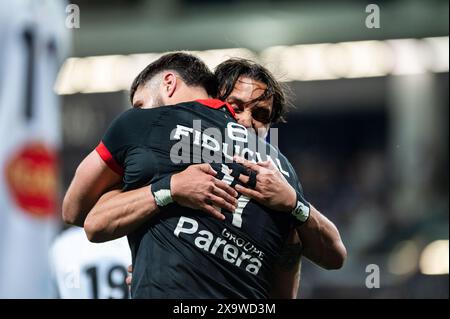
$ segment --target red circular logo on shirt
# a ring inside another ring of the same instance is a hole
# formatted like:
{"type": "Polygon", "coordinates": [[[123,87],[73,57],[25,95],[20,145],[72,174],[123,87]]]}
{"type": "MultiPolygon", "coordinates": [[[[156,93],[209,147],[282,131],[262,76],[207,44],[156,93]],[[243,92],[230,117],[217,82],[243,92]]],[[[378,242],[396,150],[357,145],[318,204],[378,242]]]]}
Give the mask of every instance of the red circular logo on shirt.
{"type": "Polygon", "coordinates": [[[41,142],[33,142],[25,145],[16,152],[6,164],[6,181],[12,197],[16,204],[25,211],[36,217],[45,217],[52,216],[55,212],[58,194],[57,187],[57,153],[41,142]]]}

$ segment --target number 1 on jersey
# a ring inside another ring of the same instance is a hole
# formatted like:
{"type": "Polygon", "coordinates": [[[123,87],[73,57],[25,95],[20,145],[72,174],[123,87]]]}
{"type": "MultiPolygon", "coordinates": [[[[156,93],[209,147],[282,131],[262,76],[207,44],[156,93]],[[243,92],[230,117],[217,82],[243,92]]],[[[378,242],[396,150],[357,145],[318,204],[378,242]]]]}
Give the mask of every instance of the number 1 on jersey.
{"type": "Polygon", "coordinates": [[[233,214],[232,224],[237,227],[240,228],[241,228],[242,224],[242,214],[244,209],[250,200],[250,198],[244,195],[241,195],[238,199],[238,205],[233,214]]]}
{"type": "MultiPolygon", "coordinates": [[[[242,217],[243,211],[250,200],[250,198],[244,195],[241,195],[238,199],[238,203],[237,207],[234,212],[232,212],[233,216],[232,223],[235,227],[241,228],[242,226],[242,217]]],[[[221,179],[229,185],[231,185],[234,179],[229,173],[229,169],[226,165],[222,164],[222,172],[225,176],[221,179]]]]}

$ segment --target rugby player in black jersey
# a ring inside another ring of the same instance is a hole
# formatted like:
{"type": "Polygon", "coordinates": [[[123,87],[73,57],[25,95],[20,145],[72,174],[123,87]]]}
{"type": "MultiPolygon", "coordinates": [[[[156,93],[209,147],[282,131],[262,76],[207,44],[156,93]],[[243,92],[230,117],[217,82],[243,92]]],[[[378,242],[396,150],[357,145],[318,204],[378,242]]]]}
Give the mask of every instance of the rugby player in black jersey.
{"type": "MultiPolygon", "coordinates": [[[[283,207],[283,204],[289,208],[289,205],[293,206],[292,201],[284,201],[284,203],[278,204],[276,204],[276,199],[275,202],[266,194],[263,195],[265,196],[261,196],[260,197],[261,193],[259,193],[259,195],[256,193],[248,193],[250,191],[248,190],[241,189],[242,192],[246,192],[250,195],[254,196],[258,201],[263,203],[263,205],[265,200],[269,200],[268,203],[264,203],[266,204],[268,204],[269,207],[275,205],[273,208],[280,210],[286,209],[286,207],[283,207]],[[275,206],[278,205],[280,206],[275,206]]],[[[273,177],[276,175],[271,168],[274,168],[269,166],[268,167],[267,163],[265,164],[261,164],[261,166],[260,168],[256,167],[253,168],[257,169],[256,168],[260,171],[260,175],[259,173],[258,178],[261,176],[271,176],[272,179],[276,177],[273,177]],[[270,174],[264,174],[264,172],[262,170],[263,168],[267,170],[270,174]]],[[[227,295],[236,296],[254,296],[252,297],[259,296],[264,296],[264,294],[260,295],[251,295],[244,293],[241,295],[236,292],[231,293],[231,292],[227,295]]],[[[125,217],[125,219],[121,220],[120,226],[116,226],[116,229],[121,228],[119,227],[127,224],[126,217],[128,217],[124,215],[125,217]]],[[[208,171],[207,166],[202,166],[203,168],[201,169],[204,169],[197,172],[204,172],[204,173],[208,171]]],[[[265,181],[270,180],[270,178],[266,178],[262,180],[258,180],[258,183],[262,183],[265,181]]],[[[96,225],[95,219],[92,219],[92,222],[87,224],[93,224],[97,227],[99,225],[96,225]]],[[[260,190],[258,191],[258,187],[255,191],[262,192],[263,190],[264,192],[264,188],[260,188],[260,190]]],[[[145,204],[144,206],[136,205],[137,206],[136,210],[139,211],[139,207],[145,207],[145,204]]],[[[222,188],[225,190],[230,194],[232,194],[230,190],[228,189],[222,188]]],[[[231,207],[225,205],[221,205],[224,207],[221,207],[227,209],[231,207]]],[[[245,83],[245,77],[244,79],[240,78],[239,81],[245,83]]],[[[242,113],[246,112],[244,107],[242,110],[238,110],[242,113]]],[[[141,222],[146,219],[142,216],[146,215],[141,213],[142,214],[141,219],[142,219],[141,222]]],[[[316,259],[316,262],[321,263],[317,258],[313,257],[312,260],[316,259]]],[[[170,91],[170,85],[168,86],[164,87],[168,89],[167,93],[168,92],[170,91]]],[[[234,95],[235,102],[239,102],[237,97],[235,96],[234,95]]],[[[326,263],[329,262],[325,260],[323,264],[323,265],[327,267],[326,263]]],[[[176,77],[175,75],[172,79],[172,81],[176,81],[176,77]]],[[[194,92],[195,96],[199,96],[198,93],[200,92],[194,92]]],[[[121,232],[117,232],[113,235],[119,235],[120,233],[121,232]]],[[[241,289],[237,289],[243,291],[245,290],[242,286],[241,289]]],[[[133,200],[133,204],[137,204],[137,202],[133,200]]],[[[328,239],[325,233],[325,236],[322,238],[328,239]]],[[[142,198],[140,199],[147,200],[148,200],[148,198],[142,198]]],[[[127,128],[127,130],[131,130],[132,126],[131,128],[127,128]]],[[[219,207],[221,203],[219,201],[218,205],[219,207]]],[[[142,101],[138,101],[138,103],[142,103],[142,101]]],[[[248,163],[247,163],[246,165],[253,165],[248,163]]],[[[92,216],[95,216],[97,214],[92,214],[92,216]]],[[[302,226],[306,229],[306,225],[302,226]]],[[[334,266],[327,266],[329,267],[333,267],[337,268],[334,266]]],[[[316,214],[313,210],[313,214],[312,215],[316,214]]],[[[236,261],[236,265],[237,264],[240,262],[236,261]]],[[[106,206],[109,208],[111,208],[111,206],[106,206]]],[[[213,295],[216,296],[220,296],[220,294],[218,295],[213,295]]],[[[115,138],[111,140],[116,140],[116,138],[115,138]]],[[[130,192],[129,194],[126,194],[131,196],[130,192]]],[[[189,202],[188,204],[185,206],[189,206],[189,202]]],[[[147,210],[149,209],[147,204],[147,210]]],[[[156,207],[154,207],[154,210],[156,210],[156,207]]],[[[311,218],[312,221],[315,218],[311,218]]],[[[276,195],[279,197],[280,194],[276,195]]],[[[217,103],[215,101],[216,105],[217,107],[217,103]]],[[[147,189],[147,194],[148,192],[148,187],[147,189]]],[[[244,255],[244,260],[245,258],[245,253],[244,255]]],[[[154,103],[157,104],[161,104],[159,103],[154,103]]],[[[114,165],[111,166],[114,168],[114,165]]],[[[253,113],[255,113],[254,111],[253,109],[253,113]]],[[[265,112],[261,112],[259,113],[263,113],[265,112]]],[[[174,194],[175,196],[173,197],[176,197],[176,195],[174,194]]],[[[228,210],[232,210],[232,208],[228,210]]],[[[238,85],[235,86],[238,87],[238,85]]],[[[264,101],[265,100],[261,101],[264,102],[264,101]]],[[[171,164],[167,165],[170,166],[170,165],[171,164]]],[[[116,169],[118,168],[116,167],[115,167],[116,169]]],[[[137,194],[136,192],[135,196],[137,194]]],[[[292,210],[292,208],[289,209],[292,210]]],[[[127,230],[130,231],[130,229],[127,230]]],[[[339,263],[339,262],[340,261],[336,262],[339,263]]],[[[70,191],[68,194],[69,195],[70,191]]],[[[224,255],[225,257],[225,252],[224,255]]]]}

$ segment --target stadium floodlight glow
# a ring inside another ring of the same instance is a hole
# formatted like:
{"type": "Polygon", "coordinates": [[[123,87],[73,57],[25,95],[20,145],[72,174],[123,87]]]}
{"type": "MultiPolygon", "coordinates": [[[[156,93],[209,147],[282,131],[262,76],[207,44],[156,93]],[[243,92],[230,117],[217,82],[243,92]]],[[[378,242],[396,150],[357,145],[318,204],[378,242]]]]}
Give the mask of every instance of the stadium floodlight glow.
{"type": "MultiPolygon", "coordinates": [[[[288,54],[288,51],[286,50],[287,46],[274,46],[266,49],[261,52],[259,56],[259,61],[263,63],[275,76],[278,79],[284,82],[293,80],[289,78],[289,74],[285,69],[285,65],[282,64],[283,58],[288,58],[285,56],[281,57],[282,54],[288,54]]],[[[290,69],[301,68],[301,64],[296,64],[294,59],[294,64],[290,65],[290,69]]]]}
{"type": "Polygon", "coordinates": [[[87,93],[98,92],[111,92],[120,90],[117,84],[117,79],[113,76],[114,70],[114,62],[117,58],[117,56],[101,56],[97,57],[77,58],[71,58],[67,59],[58,76],[55,88],[59,94],[87,93]]]}
{"type": "Polygon", "coordinates": [[[449,72],[449,37],[435,37],[433,38],[427,38],[423,39],[424,43],[427,45],[429,57],[430,62],[428,66],[429,70],[436,73],[445,72],[449,72]]]}
{"type": "Polygon", "coordinates": [[[197,56],[202,59],[206,63],[208,67],[212,69],[222,62],[230,58],[236,57],[254,60],[258,59],[257,55],[250,50],[243,48],[233,48],[231,49],[220,49],[216,50],[196,51],[191,51],[189,52],[197,56]]]}
{"type": "Polygon", "coordinates": [[[416,243],[411,240],[407,240],[399,243],[395,246],[388,259],[387,267],[390,272],[397,275],[406,275],[413,274],[417,270],[418,266],[418,262],[420,253],[416,243]]]}
{"type": "Polygon", "coordinates": [[[279,46],[268,48],[261,53],[261,62],[269,68],[275,74],[283,81],[311,81],[316,80],[335,79],[339,77],[333,74],[324,61],[327,53],[327,48],[332,44],[324,43],[321,44],[302,45],[292,46],[279,46]]]}
{"type": "Polygon", "coordinates": [[[120,85],[124,75],[119,72],[121,64],[122,66],[124,57],[116,55],[110,55],[112,56],[92,57],[88,58],[89,60],[90,76],[84,79],[85,87],[79,92],[83,93],[104,92],[110,92],[119,91],[123,88],[120,85]]]}
{"type": "MultiPolygon", "coordinates": [[[[59,73],[54,89],[59,94],[90,93],[102,93],[128,90],[135,76],[146,66],[160,57],[164,53],[151,53],[149,54],[115,55],[103,56],[96,56],[80,58],[70,58],[66,60],[59,73]]],[[[239,57],[253,59],[256,57],[250,50],[244,49],[227,49],[223,50],[212,50],[189,52],[197,55],[204,60],[207,65],[212,68],[221,62],[231,57],[239,57]]]]}
{"type": "MultiPolygon", "coordinates": [[[[343,78],[358,78],[375,77],[391,75],[410,75],[431,72],[437,73],[449,71],[449,37],[435,37],[422,39],[401,39],[381,41],[359,41],[335,43],[327,43],[269,47],[258,54],[247,49],[241,48],[199,51],[190,51],[204,60],[209,67],[213,68],[228,58],[235,57],[247,58],[261,63],[271,70],[280,81],[304,81],[329,80],[343,78]]],[[[128,90],[134,77],[148,64],[160,57],[162,53],[101,56],[67,59],[60,71],[55,86],[55,91],[59,94],[66,94],[98,92],[108,92],[128,90]]]]}
{"type": "Polygon", "coordinates": [[[420,268],[422,274],[429,275],[436,275],[449,274],[449,240],[436,240],[425,247],[421,255],[419,264],[420,268]]]}
{"type": "Polygon", "coordinates": [[[427,66],[429,63],[429,57],[425,53],[421,41],[416,39],[399,39],[397,40],[388,40],[388,44],[392,47],[395,53],[394,56],[394,64],[393,69],[391,73],[394,75],[407,75],[422,74],[427,71],[427,66]]]}
{"type": "Polygon", "coordinates": [[[76,88],[74,74],[76,71],[78,58],[68,58],[64,63],[59,72],[55,83],[54,90],[59,94],[73,94],[79,92],[76,88]]]}
{"type": "Polygon", "coordinates": [[[301,81],[325,80],[336,79],[338,78],[330,69],[326,63],[324,63],[327,53],[327,49],[332,45],[327,43],[325,44],[320,44],[297,46],[297,50],[299,51],[300,57],[299,61],[304,64],[304,68],[305,72],[298,77],[297,79],[301,81]]]}
{"type": "MultiPolygon", "coordinates": [[[[360,41],[356,42],[347,42],[334,45],[337,46],[341,46],[344,53],[341,57],[340,61],[345,61],[348,66],[347,72],[342,74],[342,77],[349,78],[362,78],[369,77],[386,76],[389,72],[392,66],[392,52],[386,43],[382,41],[360,41]]],[[[337,60],[336,64],[340,62],[337,60]]]]}

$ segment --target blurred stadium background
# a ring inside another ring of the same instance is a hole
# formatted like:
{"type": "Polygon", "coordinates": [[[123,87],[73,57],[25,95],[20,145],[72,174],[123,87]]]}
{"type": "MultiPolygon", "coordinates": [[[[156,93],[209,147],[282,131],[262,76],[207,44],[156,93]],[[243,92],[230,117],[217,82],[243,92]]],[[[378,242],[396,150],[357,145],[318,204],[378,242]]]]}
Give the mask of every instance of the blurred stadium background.
{"type": "MultiPolygon", "coordinates": [[[[47,24],[56,29],[64,42],[60,67],[53,88],[60,100],[61,128],[59,203],[80,160],[95,147],[111,120],[120,112],[130,107],[127,90],[134,76],[161,53],[172,50],[193,50],[212,67],[229,57],[240,56],[256,60],[268,67],[290,88],[294,108],[289,114],[287,123],[279,125],[280,148],[293,163],[302,181],[306,196],[338,226],[348,251],[348,259],[342,270],[326,271],[303,261],[299,298],[449,298],[449,193],[448,105],[449,37],[448,1],[435,0],[431,1],[381,0],[374,2],[380,7],[380,28],[367,28],[365,23],[369,1],[321,1],[158,0],[72,0],[80,9],[80,28],[69,29],[64,26],[66,3],[61,1],[55,8],[61,10],[62,20],[47,20],[47,24]],[[366,267],[372,263],[380,267],[380,288],[368,289],[366,285],[366,267]]],[[[11,270],[25,262],[29,274],[41,276],[32,259],[19,260],[20,249],[37,252],[33,240],[19,247],[10,230],[16,228],[7,217],[9,191],[1,186],[0,208],[0,277],[9,277],[9,281],[0,281],[0,297],[52,297],[51,293],[34,294],[20,289],[22,277],[11,276],[11,270]],[[6,246],[14,251],[11,255],[6,246]]],[[[2,112],[14,99],[4,99],[12,71],[5,41],[0,41],[0,124],[5,124],[8,113],[2,112]]],[[[1,5],[0,10],[4,23],[15,14],[14,6],[1,5]]],[[[63,228],[58,203],[52,228],[53,235],[63,228]]],[[[55,1],[33,1],[37,13],[40,7],[55,1]]],[[[1,159],[3,178],[9,168],[1,159]]],[[[8,139],[9,133],[0,127],[3,139],[8,139]]]]}

